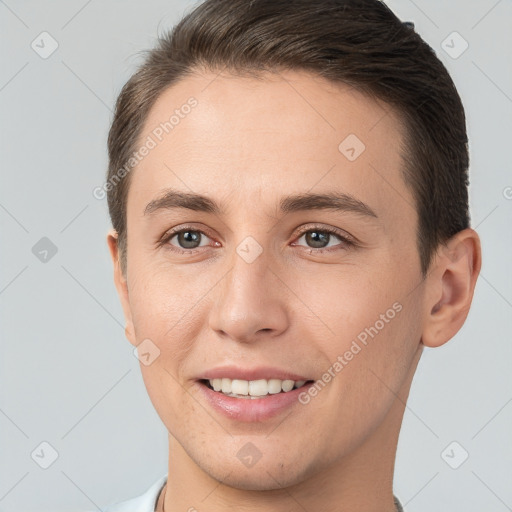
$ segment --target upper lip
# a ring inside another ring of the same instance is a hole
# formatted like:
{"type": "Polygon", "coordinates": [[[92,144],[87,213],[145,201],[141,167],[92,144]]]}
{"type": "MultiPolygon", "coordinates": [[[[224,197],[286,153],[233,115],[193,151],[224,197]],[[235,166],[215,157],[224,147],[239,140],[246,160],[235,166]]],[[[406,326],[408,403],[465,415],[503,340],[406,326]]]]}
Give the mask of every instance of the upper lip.
{"type": "Polygon", "coordinates": [[[289,371],[274,367],[262,366],[244,369],[239,366],[221,366],[205,371],[199,378],[199,380],[204,379],[228,378],[232,380],[237,379],[250,381],[264,379],[268,380],[272,379],[300,381],[302,380],[306,381],[311,379],[308,377],[302,376],[289,371]]]}

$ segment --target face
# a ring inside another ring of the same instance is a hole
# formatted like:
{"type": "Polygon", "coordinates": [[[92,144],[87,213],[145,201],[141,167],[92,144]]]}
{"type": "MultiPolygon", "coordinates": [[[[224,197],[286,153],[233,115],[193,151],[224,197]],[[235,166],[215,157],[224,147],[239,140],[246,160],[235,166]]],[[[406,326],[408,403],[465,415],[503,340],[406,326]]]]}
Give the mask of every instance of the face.
{"type": "Polygon", "coordinates": [[[396,391],[405,385],[421,338],[422,281],[416,241],[417,217],[413,197],[400,176],[401,126],[390,108],[356,91],[301,72],[288,72],[259,79],[196,73],[165,91],[153,106],[139,141],[152,147],[132,172],[127,204],[127,256],[126,293],[121,293],[129,341],[148,350],[141,370],[150,398],[168,431],[195,465],[212,477],[243,489],[270,489],[298,483],[341,462],[355,452],[380,428],[392,407],[396,391]],[[227,397],[206,387],[202,379],[213,376],[252,381],[264,379],[307,381],[301,388],[256,399],[227,397]],[[211,202],[195,201],[177,206],[176,196],[161,200],[170,191],[204,196],[211,202]],[[327,196],[304,200],[307,194],[327,196]],[[245,464],[247,454],[258,462],[245,464]],[[163,125],[175,113],[171,127],[163,125]]]}

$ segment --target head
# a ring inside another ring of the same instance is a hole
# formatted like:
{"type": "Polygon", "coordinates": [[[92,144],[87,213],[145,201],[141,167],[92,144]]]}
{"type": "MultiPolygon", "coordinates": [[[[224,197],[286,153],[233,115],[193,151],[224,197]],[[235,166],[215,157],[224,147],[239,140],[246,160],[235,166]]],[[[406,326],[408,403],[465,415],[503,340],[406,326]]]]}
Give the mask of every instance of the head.
{"type": "Polygon", "coordinates": [[[233,480],[239,487],[269,489],[278,482],[298,482],[359,450],[383,424],[399,426],[400,414],[388,421],[398,399],[389,389],[407,393],[422,347],[443,345],[459,330],[466,318],[480,266],[479,236],[468,226],[468,148],[463,105],[447,70],[422,38],[378,0],[271,0],[206,0],[159,40],[119,95],[109,136],[108,204],[113,226],[108,241],[115,267],[115,280],[125,314],[127,339],[136,346],[148,339],[158,357],[140,367],[151,399],[167,429],[199,467],[217,478],[236,468],[233,480]],[[274,366],[317,382],[286,415],[248,422],[220,416],[202,406],[202,379],[212,367],[235,364],[243,368],[274,366]],[[236,454],[250,439],[266,462],[244,471],[236,454]]]}

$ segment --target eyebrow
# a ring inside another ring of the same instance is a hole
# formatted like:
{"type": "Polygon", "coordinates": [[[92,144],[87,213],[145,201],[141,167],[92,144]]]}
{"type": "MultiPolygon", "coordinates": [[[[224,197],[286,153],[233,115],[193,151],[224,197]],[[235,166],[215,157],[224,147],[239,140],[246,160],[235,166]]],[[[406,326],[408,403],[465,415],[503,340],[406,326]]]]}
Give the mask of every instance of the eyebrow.
{"type": "MultiPolygon", "coordinates": [[[[354,213],[362,216],[378,218],[377,214],[366,204],[348,193],[301,193],[303,194],[290,195],[282,198],[279,204],[279,208],[282,213],[290,213],[311,210],[330,210],[354,213]]],[[[159,211],[180,208],[209,213],[219,216],[225,214],[225,208],[206,196],[199,194],[180,191],[168,188],[162,196],[149,202],[144,211],[144,215],[150,215],[159,211]]]]}

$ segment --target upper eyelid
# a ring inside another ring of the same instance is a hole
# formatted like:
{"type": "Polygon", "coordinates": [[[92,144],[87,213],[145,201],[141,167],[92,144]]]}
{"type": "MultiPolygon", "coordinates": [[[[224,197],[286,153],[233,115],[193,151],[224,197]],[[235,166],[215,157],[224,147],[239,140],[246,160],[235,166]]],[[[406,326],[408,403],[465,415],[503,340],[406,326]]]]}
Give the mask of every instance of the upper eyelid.
{"type": "MultiPolygon", "coordinates": [[[[325,226],[318,224],[311,223],[305,225],[299,229],[300,235],[309,230],[317,229],[319,231],[325,230],[326,231],[336,231],[342,234],[346,234],[348,238],[352,236],[343,229],[331,226],[325,226]]],[[[212,237],[208,233],[207,229],[196,227],[193,225],[186,225],[178,229],[173,228],[168,230],[164,233],[163,237],[172,236],[186,230],[195,231],[200,232],[206,235],[212,237]]]]}
{"type": "MultiPolygon", "coordinates": [[[[300,239],[306,232],[316,230],[321,232],[324,231],[339,238],[341,242],[347,245],[354,246],[359,246],[360,244],[359,240],[348,232],[340,228],[332,226],[323,226],[319,224],[307,224],[301,228],[298,235],[295,239],[296,240],[300,239]]],[[[318,251],[329,250],[326,248],[322,249],[318,249],[318,251]]]]}
{"type": "Polygon", "coordinates": [[[300,228],[299,232],[301,235],[306,232],[311,230],[326,231],[332,234],[336,234],[339,236],[345,236],[352,239],[353,237],[349,233],[342,229],[332,226],[324,226],[320,224],[316,224],[312,223],[313,224],[307,224],[300,228]]]}
{"type": "Polygon", "coordinates": [[[186,224],[184,227],[180,228],[177,229],[173,228],[167,231],[162,235],[161,240],[167,240],[184,231],[192,231],[199,232],[209,237],[210,238],[212,238],[212,234],[211,236],[206,229],[196,227],[192,225],[187,226],[186,224]]]}

